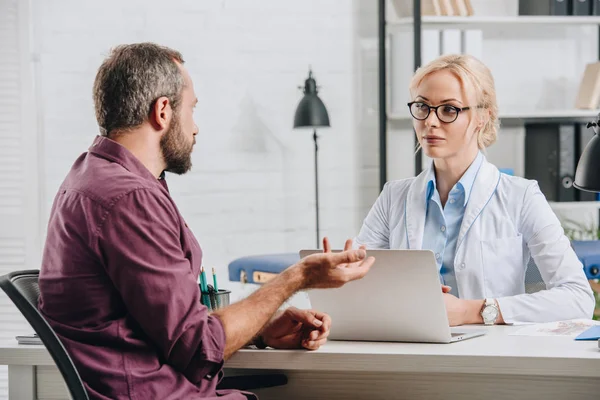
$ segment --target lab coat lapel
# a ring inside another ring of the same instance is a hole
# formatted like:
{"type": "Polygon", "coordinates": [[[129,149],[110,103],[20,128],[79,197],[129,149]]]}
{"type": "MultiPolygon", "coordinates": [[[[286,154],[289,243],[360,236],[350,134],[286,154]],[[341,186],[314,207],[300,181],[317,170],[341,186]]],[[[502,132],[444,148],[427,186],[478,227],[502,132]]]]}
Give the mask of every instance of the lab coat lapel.
{"type": "Polygon", "coordinates": [[[461,245],[465,236],[475,221],[486,206],[496,190],[500,179],[500,173],[498,169],[484,158],[484,159],[475,179],[466,207],[463,219],[457,240],[457,252],[461,245]]]}
{"type": "Polygon", "coordinates": [[[428,168],[418,175],[410,186],[405,207],[405,220],[408,244],[408,248],[418,250],[422,248],[423,237],[426,213],[426,202],[425,202],[427,186],[428,168]]]}

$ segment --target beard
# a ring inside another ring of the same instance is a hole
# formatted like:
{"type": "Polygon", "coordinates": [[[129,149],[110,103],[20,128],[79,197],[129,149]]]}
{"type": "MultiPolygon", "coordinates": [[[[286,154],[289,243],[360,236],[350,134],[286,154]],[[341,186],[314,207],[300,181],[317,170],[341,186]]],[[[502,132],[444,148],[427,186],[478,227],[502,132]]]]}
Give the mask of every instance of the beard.
{"type": "Polygon", "coordinates": [[[181,126],[178,115],[174,115],[170,126],[161,139],[160,144],[161,149],[166,166],[165,171],[181,175],[189,171],[192,166],[191,156],[193,148],[193,142],[189,143],[186,141],[185,136],[181,129],[181,126]]]}

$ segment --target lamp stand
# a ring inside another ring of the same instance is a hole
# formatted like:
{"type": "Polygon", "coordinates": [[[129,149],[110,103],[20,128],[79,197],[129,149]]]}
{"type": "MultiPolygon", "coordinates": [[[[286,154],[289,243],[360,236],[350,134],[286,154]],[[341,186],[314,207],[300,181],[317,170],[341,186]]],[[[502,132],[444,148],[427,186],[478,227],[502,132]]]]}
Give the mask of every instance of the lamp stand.
{"type": "Polygon", "coordinates": [[[317,140],[318,138],[316,130],[314,128],[313,137],[315,148],[315,186],[316,208],[316,239],[317,249],[320,249],[319,222],[319,205],[318,182],[318,147],[317,140]]]}

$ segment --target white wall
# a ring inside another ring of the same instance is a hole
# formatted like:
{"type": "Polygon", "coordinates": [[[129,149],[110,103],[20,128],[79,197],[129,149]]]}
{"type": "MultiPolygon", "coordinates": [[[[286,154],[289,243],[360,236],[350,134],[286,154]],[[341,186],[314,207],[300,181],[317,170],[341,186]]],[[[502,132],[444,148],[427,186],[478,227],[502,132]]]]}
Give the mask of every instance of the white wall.
{"type": "MultiPolygon", "coordinates": [[[[205,266],[216,266],[223,275],[230,260],[249,254],[289,252],[314,245],[314,194],[313,145],[310,131],[292,129],[293,113],[302,93],[298,90],[311,64],[330,114],[332,128],[320,130],[320,175],[321,229],[337,245],[355,234],[378,193],[377,3],[372,0],[345,0],[177,1],[165,8],[160,2],[142,0],[91,2],[73,0],[33,1],[38,98],[44,153],[43,206],[42,219],[46,220],[54,193],[75,158],[88,147],[97,131],[90,90],[96,70],[112,45],[151,40],[182,50],[200,98],[196,116],[200,130],[192,172],[182,177],[169,176],[172,193],[205,250],[205,266]]],[[[584,63],[597,59],[596,30],[588,28],[558,27],[484,29],[483,59],[495,75],[501,109],[550,108],[572,104],[584,63]]],[[[391,123],[388,139],[388,180],[413,175],[413,131],[391,123]]],[[[514,168],[518,176],[523,174],[523,128],[501,127],[498,143],[489,149],[489,159],[500,167],[514,168]]],[[[517,0],[472,0],[477,15],[516,14],[517,0]]],[[[406,59],[412,64],[412,52],[407,50],[406,59]]]]}
{"type": "MultiPolygon", "coordinates": [[[[47,217],[55,191],[76,157],[89,146],[97,132],[91,93],[95,72],[111,46],[122,43],[152,41],[181,50],[194,82],[199,101],[195,117],[200,129],[193,158],[193,171],[184,176],[168,176],[172,194],[203,247],[205,266],[216,266],[224,277],[228,262],[240,256],[264,253],[291,252],[315,246],[314,219],[314,166],[312,134],[309,130],[292,130],[295,108],[302,95],[297,86],[303,85],[310,65],[321,88],[320,95],[329,110],[332,128],[320,130],[319,168],[322,234],[330,237],[336,247],[357,233],[365,213],[378,194],[376,124],[362,125],[359,88],[361,65],[359,34],[364,24],[360,2],[311,0],[282,1],[278,0],[176,1],[169,4],[153,0],[86,2],[75,0],[46,1],[38,0],[34,3],[39,102],[43,123],[45,213],[47,217]],[[365,145],[364,134],[367,127],[374,140],[365,145]]],[[[371,18],[366,24],[376,25],[375,2],[370,2],[371,18]]],[[[375,100],[377,87],[367,85],[375,100]]],[[[376,111],[366,117],[377,122],[376,111]]],[[[370,66],[366,72],[376,73],[370,66]]]]}

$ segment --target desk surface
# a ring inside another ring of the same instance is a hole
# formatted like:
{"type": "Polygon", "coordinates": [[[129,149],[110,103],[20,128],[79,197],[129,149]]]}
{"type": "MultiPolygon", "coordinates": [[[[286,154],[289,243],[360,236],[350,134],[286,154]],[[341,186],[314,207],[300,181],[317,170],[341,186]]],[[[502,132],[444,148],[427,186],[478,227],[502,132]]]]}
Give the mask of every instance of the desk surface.
{"type": "MultiPolygon", "coordinates": [[[[600,377],[600,351],[597,341],[575,341],[570,337],[539,337],[509,335],[522,327],[514,326],[465,327],[465,329],[486,329],[486,335],[451,344],[392,343],[370,342],[329,342],[317,351],[289,350],[241,350],[225,363],[225,368],[328,371],[464,373],[559,376],[566,377],[600,377]]],[[[55,365],[44,346],[33,345],[18,345],[15,341],[0,343],[0,365],[55,365]]]]}

